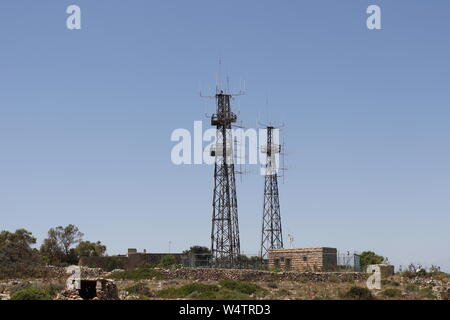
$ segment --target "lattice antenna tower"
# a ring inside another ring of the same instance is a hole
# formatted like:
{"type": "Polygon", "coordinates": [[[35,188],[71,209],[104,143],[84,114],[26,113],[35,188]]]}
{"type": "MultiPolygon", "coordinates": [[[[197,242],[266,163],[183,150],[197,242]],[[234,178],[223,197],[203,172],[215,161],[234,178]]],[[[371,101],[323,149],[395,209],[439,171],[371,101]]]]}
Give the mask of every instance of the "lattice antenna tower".
{"type": "Polygon", "coordinates": [[[268,259],[268,250],[275,249],[280,249],[284,247],[283,242],[280,206],[278,184],[278,173],[280,169],[277,159],[282,150],[282,146],[275,141],[275,131],[277,128],[270,124],[265,126],[267,134],[266,143],[265,145],[261,146],[261,153],[265,154],[266,162],[263,171],[264,179],[265,177],[264,190],[263,212],[262,223],[261,244],[260,255],[262,261],[268,259]]]}
{"type": "Polygon", "coordinates": [[[216,108],[215,112],[211,117],[211,125],[216,127],[216,140],[215,144],[210,151],[210,155],[215,158],[214,169],[214,179],[212,209],[212,219],[211,242],[212,263],[218,266],[225,267],[233,267],[236,263],[237,259],[240,254],[240,241],[238,217],[238,209],[236,191],[236,186],[234,156],[234,144],[232,130],[233,124],[237,122],[237,115],[231,111],[231,102],[233,97],[243,95],[242,90],[238,93],[234,94],[226,92],[222,89],[220,80],[218,80],[216,87],[216,95],[209,98],[214,98],[216,103],[216,108]]]}

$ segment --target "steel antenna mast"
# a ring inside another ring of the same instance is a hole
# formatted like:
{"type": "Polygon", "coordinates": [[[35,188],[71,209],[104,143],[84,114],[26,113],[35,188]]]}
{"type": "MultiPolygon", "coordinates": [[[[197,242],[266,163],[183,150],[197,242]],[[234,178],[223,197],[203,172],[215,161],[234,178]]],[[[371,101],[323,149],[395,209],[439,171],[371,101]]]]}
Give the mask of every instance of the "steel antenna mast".
{"type": "Polygon", "coordinates": [[[262,225],[261,248],[260,254],[263,261],[268,259],[268,250],[275,249],[279,249],[283,248],[283,243],[281,219],[278,186],[278,165],[276,161],[276,157],[281,151],[281,145],[274,143],[274,126],[267,126],[267,143],[261,147],[261,152],[266,155],[266,162],[264,170],[265,181],[264,192],[263,218],[262,225]]]}
{"type": "Polygon", "coordinates": [[[218,88],[215,98],[216,102],[216,113],[211,116],[211,125],[216,127],[216,144],[211,149],[211,156],[215,157],[214,182],[212,209],[211,251],[214,264],[224,267],[232,267],[236,264],[236,260],[240,254],[240,243],[238,217],[238,211],[236,191],[235,171],[233,149],[233,145],[232,124],[237,121],[237,115],[231,111],[231,97],[243,94],[229,94],[218,88]]]}

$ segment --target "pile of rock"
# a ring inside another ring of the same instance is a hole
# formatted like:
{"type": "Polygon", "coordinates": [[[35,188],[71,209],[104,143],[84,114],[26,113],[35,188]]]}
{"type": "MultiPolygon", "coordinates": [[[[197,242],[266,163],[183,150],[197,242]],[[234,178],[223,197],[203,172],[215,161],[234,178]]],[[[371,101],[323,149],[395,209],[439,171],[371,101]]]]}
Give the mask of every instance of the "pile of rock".
{"type": "Polygon", "coordinates": [[[118,289],[116,285],[115,285],[113,281],[104,279],[99,279],[101,280],[96,280],[101,283],[101,285],[99,289],[97,289],[97,297],[95,297],[99,300],[119,300],[118,289]]]}
{"type": "Polygon", "coordinates": [[[56,296],[55,300],[83,300],[80,295],[78,290],[65,290],[61,292],[56,296]]]}
{"type": "Polygon", "coordinates": [[[450,300],[450,283],[438,279],[428,278],[417,277],[413,279],[412,278],[411,282],[417,285],[422,289],[426,288],[431,289],[436,299],[441,300],[450,300]]]}
{"type": "Polygon", "coordinates": [[[81,278],[87,278],[85,279],[92,278],[101,278],[104,273],[103,269],[99,268],[92,268],[84,267],[80,267],[81,271],[81,278]]]}

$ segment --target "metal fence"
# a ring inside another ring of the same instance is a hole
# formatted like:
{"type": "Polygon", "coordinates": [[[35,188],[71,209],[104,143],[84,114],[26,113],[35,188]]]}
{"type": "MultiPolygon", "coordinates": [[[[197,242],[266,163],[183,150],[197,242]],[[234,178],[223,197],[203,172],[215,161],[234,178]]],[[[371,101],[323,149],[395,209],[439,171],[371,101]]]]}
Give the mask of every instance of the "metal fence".
{"type": "Polygon", "coordinates": [[[211,255],[205,254],[191,254],[182,259],[181,263],[184,267],[193,268],[224,268],[247,269],[267,269],[267,261],[261,261],[260,255],[252,254],[242,254],[237,257],[235,257],[232,261],[228,258],[220,259],[213,259],[211,255]]]}
{"type": "Polygon", "coordinates": [[[348,271],[361,272],[360,256],[359,253],[355,252],[345,251],[347,252],[338,252],[337,255],[337,268],[343,271],[348,271]]]}
{"type": "MultiPolygon", "coordinates": [[[[248,269],[268,270],[269,268],[267,260],[262,260],[258,254],[242,254],[231,261],[228,259],[214,259],[208,254],[190,254],[181,259],[181,263],[184,267],[195,268],[225,268],[248,269]]],[[[360,272],[361,270],[359,254],[355,252],[345,251],[323,257],[325,261],[327,265],[326,271],[344,272],[360,272]]],[[[315,271],[313,266],[310,271],[315,271]]]]}
{"type": "Polygon", "coordinates": [[[221,268],[253,269],[257,269],[262,270],[267,269],[267,261],[261,261],[259,255],[246,254],[242,254],[237,257],[235,257],[232,261],[228,258],[220,259],[213,259],[211,255],[205,254],[192,254],[181,260],[181,264],[185,267],[196,268],[200,267],[221,268]]]}

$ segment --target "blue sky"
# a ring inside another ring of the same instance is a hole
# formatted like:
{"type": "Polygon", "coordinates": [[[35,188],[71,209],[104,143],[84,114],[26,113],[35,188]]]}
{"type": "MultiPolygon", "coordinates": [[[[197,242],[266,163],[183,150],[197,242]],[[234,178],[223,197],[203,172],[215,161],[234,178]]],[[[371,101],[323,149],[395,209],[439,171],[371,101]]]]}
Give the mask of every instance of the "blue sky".
{"type": "MultiPolygon", "coordinates": [[[[9,0],[0,2],[0,229],[13,230],[23,227],[32,231],[41,242],[50,227],[74,223],[83,231],[87,240],[105,242],[110,254],[123,253],[129,246],[156,252],[172,250],[179,251],[197,243],[209,247],[213,167],[204,165],[174,166],[170,160],[172,130],[179,128],[192,129],[194,120],[203,120],[206,129],[205,102],[197,95],[200,88],[206,94],[213,93],[219,56],[222,60],[222,74],[229,74],[231,87],[238,87],[241,80],[246,80],[247,93],[233,104],[247,128],[254,126],[259,114],[270,114],[271,119],[287,124],[282,132],[287,150],[286,163],[289,169],[280,188],[282,218],[286,245],[288,233],[293,234],[296,247],[331,246],[343,250],[373,250],[388,257],[395,264],[421,263],[426,265],[437,264],[450,271],[450,124],[449,1],[319,0],[297,1],[180,1],[53,0],[39,1],[9,0]],[[66,27],[66,7],[72,4],[80,5],[82,12],[82,31],[69,31],[66,27]],[[371,31],[366,28],[366,7],[372,4],[380,5],[382,12],[382,30],[371,31]]],[[[242,250],[248,254],[259,251],[263,182],[256,166],[237,185],[242,250]]],[[[210,113],[214,107],[210,102],[206,107],[210,113]]]]}

